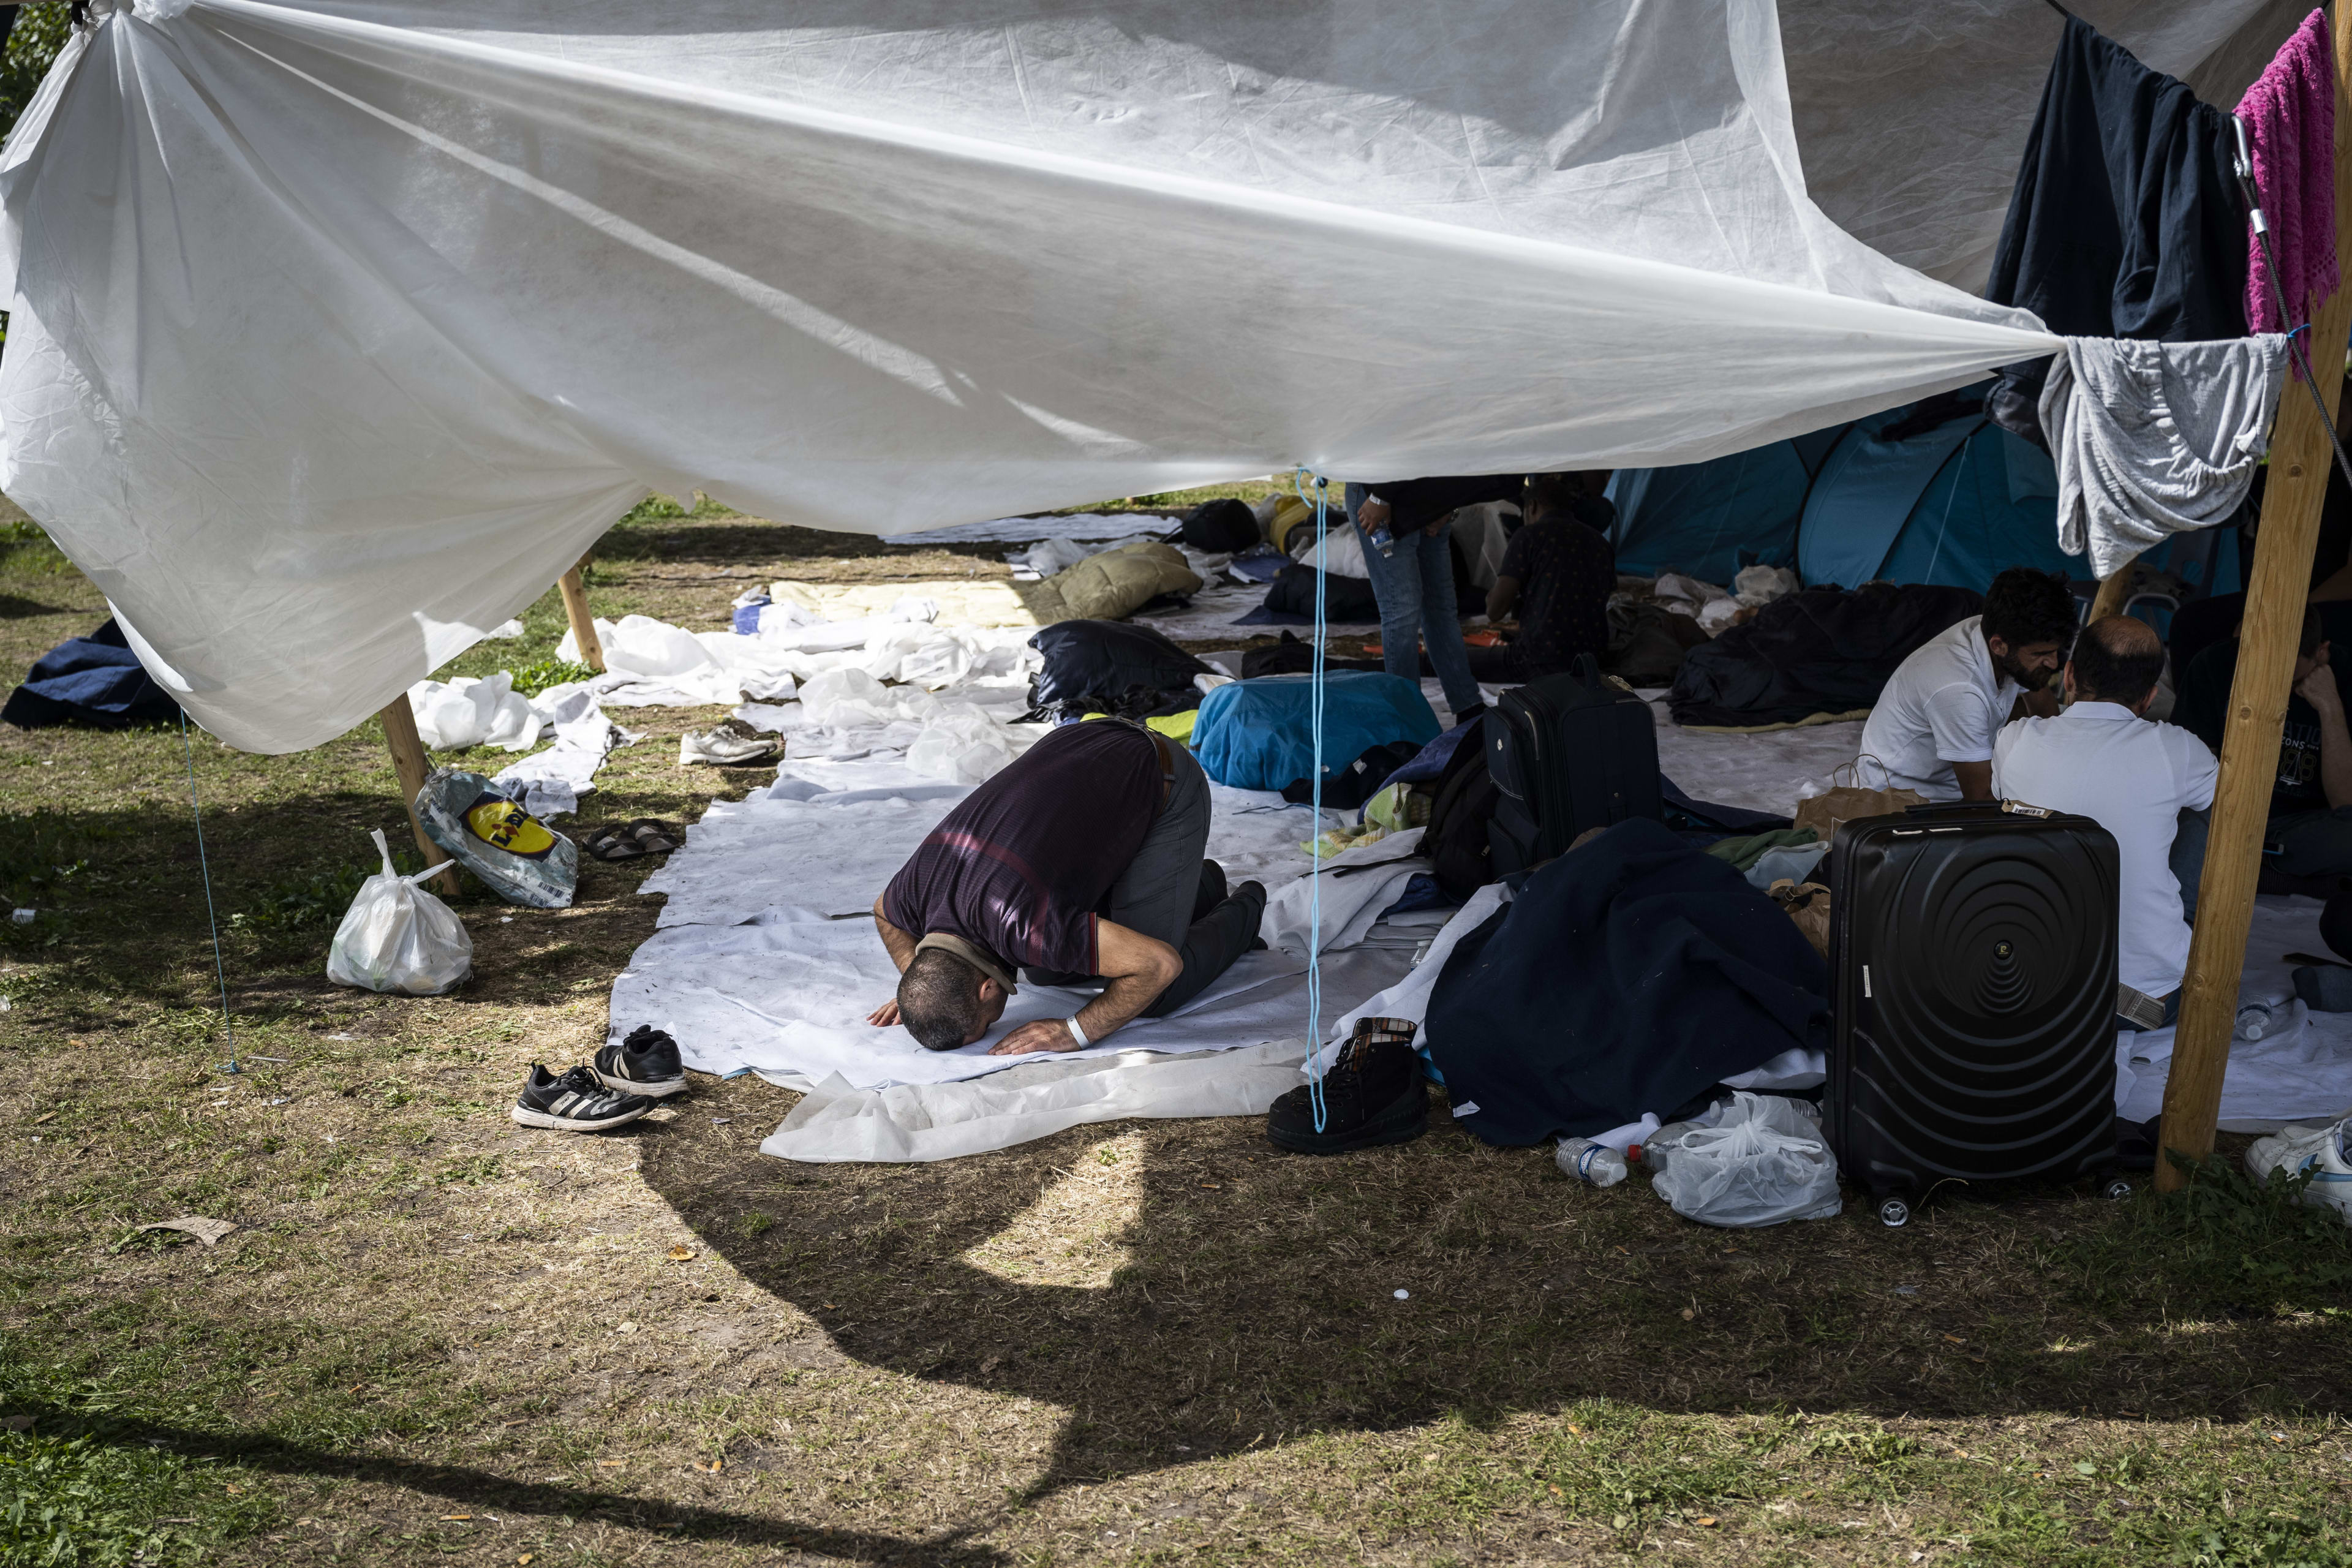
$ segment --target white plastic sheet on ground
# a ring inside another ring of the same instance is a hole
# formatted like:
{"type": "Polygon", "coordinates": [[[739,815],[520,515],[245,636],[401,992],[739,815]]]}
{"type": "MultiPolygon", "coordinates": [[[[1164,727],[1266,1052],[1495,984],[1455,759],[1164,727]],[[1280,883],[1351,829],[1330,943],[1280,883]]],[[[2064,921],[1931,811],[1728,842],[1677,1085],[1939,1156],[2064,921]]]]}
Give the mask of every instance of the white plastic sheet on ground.
{"type": "MultiPolygon", "coordinates": [[[[2352,1013],[2313,1013],[2296,1002],[2290,1027],[2271,1030],[2260,1041],[2231,1040],[2220,1100],[2218,1123],[2224,1131],[2269,1131],[2292,1121],[2336,1118],[2352,1110],[2352,1013]]],[[[2291,952],[2326,952],[2317,931],[2322,901],[2309,898],[2264,895],[2256,900],[2242,974],[2240,1004],[2293,998],[2291,952]]],[[[2169,1028],[2118,1035],[2116,1114],[2140,1122],[2159,1114],[2176,1031],[2169,1028]]]]}
{"type": "MultiPolygon", "coordinates": [[[[1816,0],[1792,8],[1815,84],[1801,154],[1770,0],[1299,4],[1013,1],[972,14],[924,0],[743,5],[737,0],[139,0],[67,47],[0,153],[0,275],[12,312],[0,383],[0,481],[107,595],[142,662],[203,724],[236,746],[285,752],[338,735],[534,600],[638,496],[695,490],[776,520],[887,534],[1314,465],[1339,478],[1687,463],[1903,402],[2055,346],[2038,323],[1904,268],[1835,227],[1807,192],[1809,160],[1872,243],[1927,267],[1979,253],[1997,220],[1979,206],[1945,217],[1944,192],[2006,190],[2058,21],[2038,0],[1989,0],[1958,27],[1905,0],[1816,0]]],[[[2260,0],[2141,0],[2100,16],[2177,70],[2231,46],[2260,0]]]]}

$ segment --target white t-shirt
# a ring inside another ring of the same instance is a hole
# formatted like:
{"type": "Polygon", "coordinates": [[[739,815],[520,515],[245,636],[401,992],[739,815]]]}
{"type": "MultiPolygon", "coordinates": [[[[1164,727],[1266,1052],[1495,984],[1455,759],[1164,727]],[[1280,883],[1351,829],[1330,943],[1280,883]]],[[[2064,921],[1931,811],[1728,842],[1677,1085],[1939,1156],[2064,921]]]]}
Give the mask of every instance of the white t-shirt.
{"type": "Polygon", "coordinates": [[[2056,717],[2022,719],[2002,730],[1994,752],[1994,788],[2000,797],[2094,818],[2116,838],[2119,856],[2119,979],[2150,996],[2164,996],[2182,984],[2191,930],[2182,917],[2179,885],[2168,864],[2180,810],[2210,807],[2218,773],[2218,761],[2201,740],[2185,729],[2137,718],[2122,704],[2079,700],[2056,717]]]}
{"type": "MultiPolygon", "coordinates": [[[[1952,763],[1991,761],[1996,736],[2021,691],[2017,683],[1997,675],[1980,630],[1981,617],[1972,616],[1914,650],[1887,682],[1865,725],[1860,751],[1885,765],[1893,787],[1915,789],[1931,801],[1958,800],[1960,791],[1952,763]]],[[[1859,782],[1874,787],[1879,782],[1866,762],[1859,768],[1859,782]]]]}

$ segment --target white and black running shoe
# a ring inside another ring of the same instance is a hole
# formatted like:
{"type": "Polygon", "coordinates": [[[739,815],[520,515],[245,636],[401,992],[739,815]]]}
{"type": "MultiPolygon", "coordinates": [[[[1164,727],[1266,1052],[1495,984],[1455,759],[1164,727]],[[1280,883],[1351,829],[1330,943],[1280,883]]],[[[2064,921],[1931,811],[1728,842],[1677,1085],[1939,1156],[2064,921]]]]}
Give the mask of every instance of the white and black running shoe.
{"type": "Polygon", "coordinates": [[[593,1072],[604,1087],[625,1093],[658,1099],[681,1092],[688,1087],[678,1047],[670,1035],[648,1025],[640,1025],[620,1042],[605,1044],[595,1055],[593,1072]]]}
{"type": "Polygon", "coordinates": [[[514,1121],[523,1126],[571,1131],[598,1131],[632,1121],[654,1109],[655,1100],[640,1095],[615,1092],[604,1087],[589,1067],[573,1067],[559,1077],[550,1074],[541,1064],[534,1064],[510,1115],[514,1121]]]}
{"type": "Polygon", "coordinates": [[[740,719],[730,718],[706,731],[686,732],[680,737],[680,765],[744,766],[772,764],[781,760],[782,742],[779,736],[760,731],[740,719]]]}

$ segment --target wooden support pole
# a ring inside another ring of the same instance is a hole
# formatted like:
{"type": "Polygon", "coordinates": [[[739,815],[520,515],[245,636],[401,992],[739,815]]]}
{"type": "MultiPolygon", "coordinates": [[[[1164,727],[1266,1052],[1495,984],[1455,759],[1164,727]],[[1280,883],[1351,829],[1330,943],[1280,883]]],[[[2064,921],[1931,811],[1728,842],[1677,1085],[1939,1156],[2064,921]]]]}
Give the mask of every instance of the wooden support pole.
{"type": "Polygon", "coordinates": [[[587,598],[583,574],[591,557],[583,556],[579,563],[563,574],[559,582],[571,629],[580,652],[580,661],[599,673],[605,671],[605,664],[587,598]]]}
{"type": "MultiPolygon", "coordinates": [[[[404,691],[379,712],[415,842],[427,867],[451,861],[449,856],[426,835],[413,805],[428,774],[429,765],[408,697],[404,691]]],[[[453,862],[441,876],[431,879],[429,885],[446,896],[455,896],[460,888],[456,866],[453,862]]]]}
{"type": "MultiPolygon", "coordinates": [[[[2268,479],[2242,624],[2194,931],[2163,1105],[2159,1148],[2200,1160],[2212,1152],[2264,835],[2322,509],[2334,458],[2309,390],[2290,372],[2273,428],[2268,479]]],[[[2338,254],[2352,256],[2352,113],[2342,87],[2352,63],[2352,5],[2338,5],[2333,24],[2338,89],[2334,150],[2338,254]]],[[[2347,331],[2352,331],[2352,288],[2341,288],[2315,314],[2307,341],[2318,392],[2334,417],[2341,391],[2347,331]]],[[[2179,1189],[2186,1178],[2168,1159],[2159,1161],[2155,1178],[2159,1191],[2179,1189]]]]}
{"type": "Polygon", "coordinates": [[[2094,600],[2089,618],[2092,622],[2123,613],[2131,577],[2137,560],[2136,556],[2102,581],[2094,600]]]}

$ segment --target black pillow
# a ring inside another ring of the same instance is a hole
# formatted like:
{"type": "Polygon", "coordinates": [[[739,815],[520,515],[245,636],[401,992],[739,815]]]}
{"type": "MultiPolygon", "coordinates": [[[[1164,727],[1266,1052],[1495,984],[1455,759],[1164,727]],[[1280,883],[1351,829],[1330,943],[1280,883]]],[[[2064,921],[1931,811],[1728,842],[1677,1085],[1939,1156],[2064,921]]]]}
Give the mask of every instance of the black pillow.
{"type": "Polygon", "coordinates": [[[1192,687],[1196,675],[1216,672],[1153,629],[1122,622],[1078,619],[1045,626],[1029,640],[1029,646],[1044,656],[1044,668],[1033,679],[1030,697],[1034,707],[1047,708],[1092,697],[1118,700],[1138,686],[1168,692],[1192,687]]]}
{"type": "MultiPolygon", "coordinates": [[[[1380,618],[1377,598],[1369,581],[1329,573],[1325,588],[1327,622],[1332,624],[1358,624],[1377,622],[1380,618]]],[[[1313,616],[1316,569],[1301,562],[1284,567],[1270,585],[1265,603],[1268,610],[1308,616],[1313,616]]]]}

